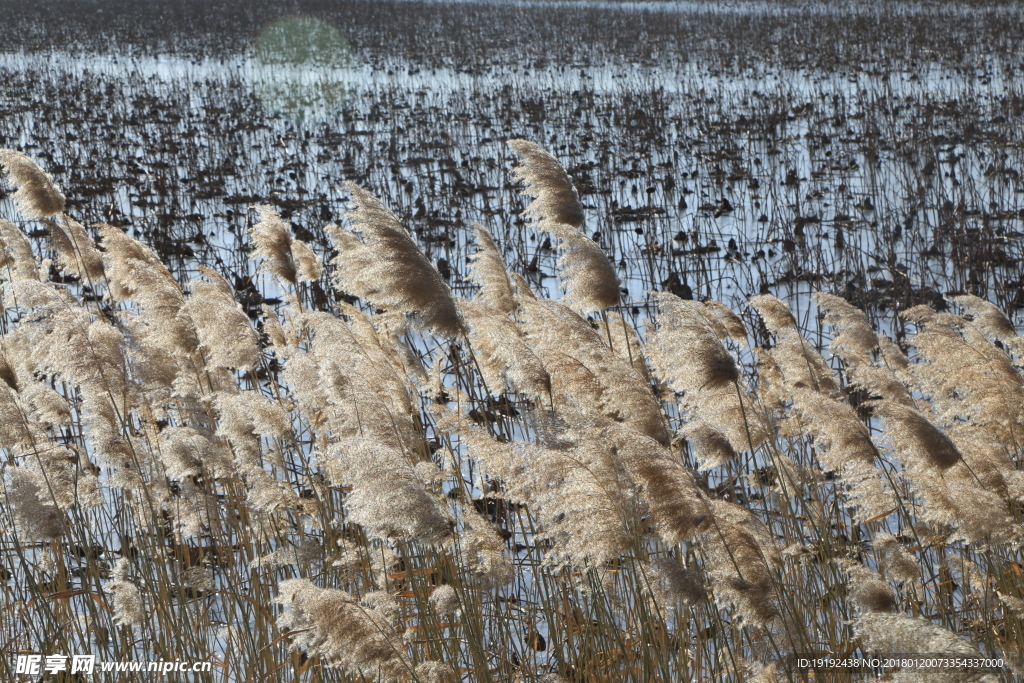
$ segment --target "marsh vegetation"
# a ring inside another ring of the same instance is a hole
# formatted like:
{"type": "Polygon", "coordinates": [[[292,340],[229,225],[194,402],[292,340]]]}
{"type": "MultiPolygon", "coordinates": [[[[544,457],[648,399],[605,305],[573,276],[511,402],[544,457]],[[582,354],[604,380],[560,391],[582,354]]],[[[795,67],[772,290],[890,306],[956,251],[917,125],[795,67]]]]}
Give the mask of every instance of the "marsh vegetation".
{"type": "Polygon", "coordinates": [[[0,161],[6,181],[0,200],[0,469],[0,677],[12,679],[16,653],[92,653],[107,661],[175,659],[216,662],[210,681],[490,681],[863,680],[882,672],[897,680],[1008,681],[1024,672],[1021,434],[1024,423],[1022,233],[1022,15],[1015,4],[740,4],[722,9],[659,3],[297,3],[292,6],[62,2],[13,2],[0,35],[0,161]],[[1002,670],[839,672],[796,664],[811,652],[847,656],[879,652],[1003,658],[1002,670]]]}

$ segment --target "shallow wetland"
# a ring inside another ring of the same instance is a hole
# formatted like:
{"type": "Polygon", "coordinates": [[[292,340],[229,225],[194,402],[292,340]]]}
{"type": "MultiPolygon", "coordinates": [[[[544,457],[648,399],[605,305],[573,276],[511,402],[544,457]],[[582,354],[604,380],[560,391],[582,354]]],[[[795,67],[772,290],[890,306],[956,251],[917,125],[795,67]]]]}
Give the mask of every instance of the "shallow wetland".
{"type": "Polygon", "coordinates": [[[591,2],[174,2],[9,0],[0,32],[0,147],[30,156],[67,197],[57,212],[38,208],[47,180],[8,155],[0,197],[3,309],[0,343],[0,678],[13,680],[17,654],[94,654],[102,661],[210,660],[209,681],[825,681],[890,680],[1009,681],[1024,677],[1024,445],[1024,343],[1019,335],[1024,307],[1024,11],[1017,3],[591,2]],[[884,652],[1001,659],[998,668],[842,670],[798,664],[815,652],[843,658],[884,652]],[[579,196],[561,187],[560,163],[579,196]]]}

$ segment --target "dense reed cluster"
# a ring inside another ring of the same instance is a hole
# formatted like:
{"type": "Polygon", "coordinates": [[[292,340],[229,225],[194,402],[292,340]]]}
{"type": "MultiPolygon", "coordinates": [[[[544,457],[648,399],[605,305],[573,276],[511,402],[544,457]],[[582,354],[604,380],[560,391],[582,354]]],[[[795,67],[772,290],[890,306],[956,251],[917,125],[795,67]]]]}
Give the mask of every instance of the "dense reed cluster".
{"type": "MultiPolygon", "coordinates": [[[[0,635],[6,652],[94,653],[107,660],[175,658],[217,662],[215,681],[496,681],[857,680],[867,672],[838,672],[797,665],[811,653],[934,652],[1004,658],[1005,670],[944,672],[945,680],[997,681],[1024,674],[1024,579],[1021,550],[1024,491],[1024,342],[998,307],[976,296],[954,296],[942,312],[921,304],[901,313],[909,333],[898,343],[874,328],[863,311],[836,294],[818,293],[813,303],[826,332],[812,337],[783,299],[760,293],[743,310],[657,291],[645,320],[628,313],[613,263],[582,230],[588,211],[559,160],[534,142],[511,140],[523,216],[553,241],[564,298],[546,299],[506,265],[503,247],[483,225],[465,226],[475,241],[470,296],[455,294],[400,218],[366,188],[350,182],[335,189],[349,198],[339,224],[328,227],[334,253],[314,250],[271,205],[254,207],[248,235],[260,282],[277,300],[248,316],[232,283],[210,266],[181,283],[149,247],[109,223],[85,227],[65,213],[65,197],[48,174],[22,153],[2,149],[0,163],[23,221],[0,219],[0,268],[4,306],[0,353],[0,448],[2,453],[0,635]]],[[[938,680],[939,673],[903,670],[893,680],[938,680]]]]}

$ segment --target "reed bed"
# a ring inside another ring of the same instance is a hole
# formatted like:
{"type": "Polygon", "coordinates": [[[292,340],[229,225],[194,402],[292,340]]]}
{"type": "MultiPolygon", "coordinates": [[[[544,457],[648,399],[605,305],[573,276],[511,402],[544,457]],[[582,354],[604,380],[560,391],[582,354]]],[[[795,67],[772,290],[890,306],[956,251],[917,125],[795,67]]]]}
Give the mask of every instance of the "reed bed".
{"type": "Polygon", "coordinates": [[[180,283],[152,248],[111,224],[81,225],[68,212],[71,202],[37,162],[15,150],[0,151],[0,162],[21,216],[0,221],[4,313],[0,350],[2,465],[0,672],[9,680],[15,652],[94,653],[106,660],[213,660],[209,681],[491,681],[862,680],[874,674],[800,666],[801,657],[892,652],[1004,658],[1001,671],[897,672],[894,680],[1009,680],[1024,673],[1021,432],[1024,427],[1023,341],[1001,309],[977,296],[952,296],[942,312],[922,304],[900,313],[908,332],[898,343],[876,329],[861,309],[833,293],[815,295],[815,341],[783,300],[762,293],[741,309],[656,292],[648,319],[632,324],[612,261],[580,228],[589,212],[557,157],[532,141],[511,140],[521,213],[554,241],[564,298],[545,297],[505,263],[503,246],[482,224],[473,227],[472,287],[456,294],[387,203],[356,183],[339,187],[347,202],[327,253],[304,241],[274,207],[253,207],[248,236],[258,286],[280,299],[248,316],[239,290],[215,268],[202,266],[196,279],[180,283]],[[337,299],[316,292],[319,282],[331,283],[337,299]]]}
{"type": "Polygon", "coordinates": [[[213,661],[213,671],[180,681],[696,681],[1021,680],[1024,676],[1021,447],[1024,220],[1021,9],[1011,3],[735,3],[726,8],[655,2],[394,3],[394,13],[373,2],[150,3],[11,0],[0,32],[0,294],[0,680],[13,680],[16,654],[95,653],[102,661],[213,661]],[[812,654],[933,653],[1004,658],[1002,671],[852,671],[799,665],[812,654]],[[288,81],[265,88],[251,71],[271,43],[275,69],[299,65],[324,79],[319,98],[288,81]],[[322,64],[299,64],[285,49],[303,29],[326,55],[322,64]]]}

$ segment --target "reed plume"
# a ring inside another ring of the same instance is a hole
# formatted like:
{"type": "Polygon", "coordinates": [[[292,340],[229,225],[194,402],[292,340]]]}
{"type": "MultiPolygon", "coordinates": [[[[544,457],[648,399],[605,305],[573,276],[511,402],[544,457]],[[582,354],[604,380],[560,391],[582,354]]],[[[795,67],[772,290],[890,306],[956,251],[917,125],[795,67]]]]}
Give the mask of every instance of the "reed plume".
{"type": "Polygon", "coordinates": [[[261,468],[262,456],[261,441],[288,438],[292,426],[288,414],[280,405],[253,391],[224,391],[214,395],[213,400],[218,418],[217,435],[228,442],[231,447],[231,463],[226,462],[219,450],[209,452],[213,459],[204,459],[204,464],[216,474],[223,468],[226,472],[249,471],[261,468]]]}
{"type": "Polygon", "coordinates": [[[706,307],[696,302],[682,300],[668,292],[655,295],[659,310],[657,330],[649,335],[647,351],[658,375],[676,392],[683,394],[682,402],[696,417],[725,434],[734,450],[739,451],[754,448],[765,440],[768,434],[753,398],[740,380],[739,367],[735,359],[721,343],[717,329],[717,317],[706,307]]]}
{"type": "Polygon", "coordinates": [[[888,532],[877,532],[871,544],[879,553],[881,571],[891,580],[914,583],[919,579],[921,572],[920,564],[915,558],[900,542],[894,535],[888,532]]]}
{"type": "Polygon", "coordinates": [[[1020,525],[1014,521],[1012,509],[1007,500],[994,491],[987,489],[980,485],[975,475],[961,463],[946,472],[940,482],[926,476],[918,480],[918,488],[922,490],[926,502],[920,516],[924,519],[954,530],[950,536],[951,540],[963,540],[973,544],[994,544],[1017,543],[1022,539],[1020,525]]]}
{"type": "Polygon", "coordinates": [[[849,597],[865,612],[895,612],[898,605],[895,594],[890,586],[874,571],[860,563],[846,559],[841,559],[836,562],[842,568],[849,578],[849,597]]]}
{"type": "Polygon", "coordinates": [[[480,288],[477,297],[502,314],[512,314],[517,307],[511,280],[500,251],[490,232],[480,224],[473,223],[478,249],[473,259],[470,271],[470,277],[480,288]]]}
{"type": "Polygon", "coordinates": [[[766,627],[779,617],[778,597],[770,566],[779,562],[779,556],[771,536],[760,521],[742,507],[723,501],[713,501],[714,522],[708,524],[700,542],[708,558],[706,570],[712,579],[713,594],[718,602],[733,606],[747,624],[766,627]]]}
{"type": "Polygon", "coordinates": [[[971,325],[991,339],[996,340],[1009,344],[1017,344],[1019,340],[1012,322],[995,305],[976,296],[970,295],[957,295],[951,299],[972,316],[971,325]]]}
{"type": "Polygon", "coordinates": [[[306,243],[294,237],[290,224],[282,218],[275,207],[268,205],[255,207],[261,219],[250,227],[250,238],[254,245],[253,258],[262,258],[261,271],[269,273],[294,286],[301,282],[320,280],[322,272],[322,264],[319,258],[306,243]]]}
{"type": "Polygon", "coordinates": [[[912,408],[916,405],[911,392],[895,373],[887,367],[880,367],[873,365],[859,364],[847,365],[847,377],[851,385],[863,389],[873,398],[880,398],[907,406],[912,408]]]}
{"type": "Polygon", "coordinates": [[[469,340],[488,390],[496,396],[510,390],[520,392],[537,401],[549,400],[551,393],[551,378],[543,363],[523,339],[518,325],[498,309],[492,309],[482,301],[462,301],[459,306],[470,329],[469,340]]]}
{"type": "Polygon", "coordinates": [[[794,405],[810,428],[818,435],[819,444],[823,447],[819,457],[829,468],[838,471],[849,461],[859,461],[870,464],[878,461],[879,453],[864,422],[858,416],[855,410],[846,404],[823,397],[807,389],[801,389],[793,392],[794,405]]]}
{"type": "Polygon", "coordinates": [[[301,401],[301,409],[312,422],[323,425],[325,436],[370,438],[399,451],[414,451],[418,433],[415,424],[412,386],[401,370],[402,364],[382,348],[384,344],[365,315],[352,307],[342,307],[348,318],[347,322],[322,312],[307,313],[294,319],[308,340],[308,351],[291,353],[287,359],[283,375],[301,401]]]}
{"type": "Polygon", "coordinates": [[[689,541],[705,527],[711,515],[709,502],[697,484],[694,477],[671,451],[652,439],[622,428],[607,429],[607,437],[614,445],[614,453],[635,482],[640,485],[640,494],[650,513],[651,523],[659,537],[668,545],[689,541]]]}
{"type": "Polygon", "coordinates": [[[474,578],[484,587],[490,589],[507,586],[515,577],[515,566],[506,551],[505,544],[490,522],[474,510],[462,507],[461,516],[463,527],[454,544],[458,545],[460,564],[467,573],[467,578],[474,578]]]}
{"type": "Polygon", "coordinates": [[[519,158],[519,164],[513,169],[513,180],[525,184],[523,193],[535,197],[524,214],[537,221],[540,228],[549,232],[556,226],[565,226],[579,230],[584,224],[584,216],[578,193],[566,171],[556,158],[537,144],[523,139],[508,140],[508,145],[519,158]]]}
{"type": "Polygon", "coordinates": [[[109,279],[108,294],[115,302],[134,300],[141,306],[151,329],[148,341],[175,354],[193,354],[199,346],[199,340],[189,317],[179,315],[186,302],[184,292],[174,277],[151,248],[128,236],[121,229],[101,223],[100,230],[104,252],[105,273],[109,279]]]}
{"type": "Polygon", "coordinates": [[[54,182],[52,176],[47,173],[28,156],[10,149],[0,149],[0,168],[10,184],[17,188],[13,198],[20,213],[28,219],[40,219],[62,213],[65,205],[65,197],[54,182]]]}
{"type": "Polygon", "coordinates": [[[767,329],[773,334],[777,335],[783,330],[795,330],[798,326],[788,304],[769,294],[762,294],[749,299],[748,304],[756,310],[762,319],[767,329]]]}
{"type": "Polygon", "coordinates": [[[821,292],[813,296],[819,307],[824,313],[824,321],[837,332],[830,343],[830,347],[842,356],[848,364],[870,364],[874,353],[878,347],[878,339],[865,313],[838,296],[821,292]]]}
{"type": "Polygon", "coordinates": [[[614,268],[604,251],[588,237],[577,231],[565,229],[558,232],[552,231],[560,241],[560,247],[565,251],[559,259],[559,278],[566,290],[566,298],[583,312],[602,310],[620,304],[620,284],[614,268]]]}
{"type": "Polygon", "coordinates": [[[419,249],[399,219],[374,196],[352,183],[346,183],[344,187],[355,203],[348,213],[350,229],[333,226],[328,231],[339,253],[332,262],[336,269],[335,282],[339,289],[355,295],[378,307],[393,308],[416,316],[421,324],[442,337],[454,338],[466,335],[466,326],[444,280],[419,249]]]}
{"type": "Polygon", "coordinates": [[[630,323],[620,313],[609,313],[601,321],[595,321],[602,336],[611,340],[611,347],[615,354],[630,364],[649,386],[653,380],[643,353],[639,334],[634,326],[630,323]]]}
{"type": "MultiPolygon", "coordinates": [[[[907,465],[906,469],[917,489],[926,500],[920,514],[922,518],[955,529],[954,538],[961,538],[973,543],[1007,543],[1020,536],[1020,529],[1013,523],[1006,500],[997,493],[983,487],[975,473],[968,467],[955,443],[919,412],[907,407],[889,402],[880,402],[874,411],[882,417],[886,433],[898,455],[907,465]]],[[[965,443],[972,445],[970,438],[965,443]]]]}
{"type": "Polygon", "coordinates": [[[62,216],[57,220],[47,220],[46,224],[50,245],[57,252],[59,268],[64,272],[97,285],[103,280],[104,274],[102,255],[96,247],[92,238],[81,224],[66,216],[62,216]]]}
{"type": "Polygon", "coordinates": [[[793,404],[803,423],[802,430],[814,435],[818,458],[822,465],[822,470],[834,472],[847,489],[849,504],[856,507],[855,518],[862,521],[886,515],[899,506],[899,500],[889,484],[881,478],[882,473],[878,468],[881,457],[867,427],[854,410],[846,404],[824,397],[810,389],[800,389],[792,393],[793,404]]]}
{"type": "Polygon", "coordinates": [[[727,437],[721,432],[709,424],[700,420],[696,420],[686,425],[678,436],[689,441],[700,470],[705,471],[724,465],[733,460],[736,455],[727,437]]]}
{"type": "Polygon", "coordinates": [[[453,529],[452,519],[449,513],[428,490],[405,454],[372,440],[352,438],[335,443],[329,449],[323,463],[334,482],[350,484],[352,489],[345,502],[351,520],[361,525],[372,538],[438,543],[451,536],[453,529]]]}
{"type": "Polygon", "coordinates": [[[771,295],[760,295],[750,299],[749,303],[760,315],[765,325],[776,337],[776,347],[770,351],[761,348],[760,353],[769,354],[781,371],[787,388],[796,389],[807,387],[828,395],[838,395],[839,386],[830,368],[815,348],[800,333],[788,305],[771,295]]]}
{"type": "Polygon", "coordinates": [[[645,582],[655,602],[661,610],[667,610],[682,605],[695,605],[706,601],[708,597],[708,590],[698,573],[684,566],[671,556],[665,556],[646,564],[641,565],[641,572],[645,582]]]}
{"type": "Polygon", "coordinates": [[[223,446],[214,440],[192,428],[175,426],[163,429],[158,436],[159,454],[168,476],[175,480],[182,480],[199,475],[205,469],[218,476],[230,476],[234,469],[222,465],[225,460],[230,462],[230,454],[225,454],[223,446]]]}
{"type": "Polygon", "coordinates": [[[721,343],[717,329],[717,318],[710,318],[704,306],[696,302],[682,300],[673,295],[664,292],[655,294],[659,310],[657,331],[652,335],[648,347],[654,355],[655,364],[661,371],[661,376],[672,384],[677,391],[693,393],[733,386],[740,378],[739,368],[735,359],[721,343]]]}
{"type": "Polygon", "coordinates": [[[457,679],[455,670],[448,664],[441,661],[433,660],[426,660],[416,665],[414,670],[415,674],[415,680],[425,683],[449,683],[457,679]]]}
{"type": "MultiPolygon", "coordinates": [[[[864,344],[860,347],[861,351],[847,352],[839,352],[847,363],[846,373],[849,383],[864,390],[873,398],[878,397],[913,408],[916,404],[911,393],[911,388],[917,388],[918,383],[914,376],[910,360],[899,346],[885,335],[876,335],[875,339],[879,353],[879,359],[873,364],[865,359],[866,348],[864,344]]],[[[854,349],[858,343],[850,341],[846,346],[854,349]]]]}
{"type": "Polygon", "coordinates": [[[525,140],[512,140],[508,144],[521,160],[513,171],[513,179],[526,185],[521,193],[535,197],[523,215],[534,220],[538,228],[551,234],[559,240],[564,251],[559,261],[560,279],[566,289],[567,298],[584,312],[602,310],[618,304],[620,300],[620,285],[614,268],[604,251],[580,230],[585,222],[578,194],[568,175],[555,157],[536,144],[525,140]]]}
{"type": "Polygon", "coordinates": [[[878,336],[879,348],[882,354],[882,359],[885,365],[895,372],[904,371],[908,369],[911,363],[909,359],[900,346],[884,335],[878,336]]]}
{"type": "Polygon", "coordinates": [[[649,385],[627,360],[613,352],[594,328],[574,311],[556,301],[520,299],[520,312],[526,342],[545,366],[551,379],[551,390],[556,407],[563,410],[570,409],[595,417],[599,416],[628,426],[666,445],[670,440],[663,413],[649,385]]]}
{"type": "Polygon", "coordinates": [[[943,326],[930,325],[907,341],[926,362],[913,364],[912,371],[922,387],[931,394],[932,403],[944,419],[951,422],[966,414],[975,426],[996,432],[1005,439],[1014,439],[1024,431],[1024,377],[1005,352],[987,339],[983,332],[972,324],[958,330],[943,326]]]}
{"type": "Polygon", "coordinates": [[[748,333],[745,325],[739,315],[738,315],[724,304],[719,301],[712,299],[707,299],[702,303],[714,313],[721,325],[720,337],[723,341],[727,338],[732,339],[739,347],[745,347],[747,344],[748,333]]]}
{"type": "Polygon", "coordinates": [[[363,605],[353,596],[343,591],[318,587],[308,580],[299,578],[281,581],[278,602],[286,608],[278,620],[280,628],[293,634],[295,648],[313,655],[321,655],[329,661],[335,662],[350,673],[367,677],[371,680],[398,680],[407,678],[410,671],[402,655],[403,648],[386,615],[375,609],[363,605]]]}
{"type": "MultiPolygon", "coordinates": [[[[854,621],[855,628],[866,646],[875,652],[900,653],[979,659],[984,657],[976,648],[956,634],[924,619],[886,612],[867,612],[854,621]]],[[[994,676],[968,667],[932,668],[924,672],[911,668],[896,673],[889,679],[906,683],[925,680],[940,683],[993,683],[998,679],[994,676]]]]}
{"type": "Polygon", "coordinates": [[[65,532],[65,522],[63,513],[52,503],[46,482],[41,474],[22,467],[11,468],[9,480],[4,490],[5,506],[13,519],[17,530],[27,539],[45,541],[60,539],[65,532]]]}
{"type": "Polygon", "coordinates": [[[579,441],[569,450],[551,449],[536,450],[537,459],[532,463],[536,469],[529,474],[530,486],[533,491],[530,500],[537,508],[543,525],[541,534],[555,545],[544,561],[553,566],[601,565],[626,554],[632,546],[630,523],[633,517],[631,502],[635,495],[635,484],[606,444],[589,439],[579,441]]]}
{"type": "Polygon", "coordinates": [[[881,401],[875,404],[875,413],[882,417],[886,435],[891,441],[899,457],[910,464],[933,468],[940,472],[945,471],[962,460],[962,456],[952,441],[923,415],[915,409],[889,401],[881,401]]]}
{"type": "Polygon", "coordinates": [[[200,265],[199,270],[206,279],[189,282],[192,295],[181,311],[190,317],[209,365],[250,371],[262,358],[258,335],[240,306],[234,299],[234,291],[229,283],[215,271],[200,265]]]}
{"type": "Polygon", "coordinates": [[[0,267],[3,271],[0,275],[10,280],[28,279],[39,280],[40,278],[31,244],[27,236],[14,224],[4,219],[0,219],[0,267]]]}
{"type": "Polygon", "coordinates": [[[792,390],[808,388],[825,395],[834,397],[839,395],[840,391],[838,382],[833,372],[821,355],[800,333],[790,327],[778,330],[775,347],[771,351],[761,350],[761,353],[769,353],[782,372],[786,387],[792,390]]]}
{"type": "Polygon", "coordinates": [[[128,559],[122,558],[116,562],[111,574],[112,579],[104,584],[104,590],[113,594],[114,622],[119,625],[142,625],[147,620],[147,614],[140,590],[130,579],[130,565],[128,559]]]}
{"type": "Polygon", "coordinates": [[[542,426],[544,445],[524,443],[503,443],[484,433],[463,417],[451,415],[443,423],[446,428],[457,431],[469,454],[483,462],[487,470],[507,483],[507,496],[527,503],[539,517],[541,524],[537,532],[554,545],[544,562],[555,566],[570,565],[601,564],[624,555],[632,545],[630,526],[633,519],[637,486],[624,463],[610,443],[596,432],[594,423],[581,416],[575,416],[572,422],[554,419],[542,426]]]}

